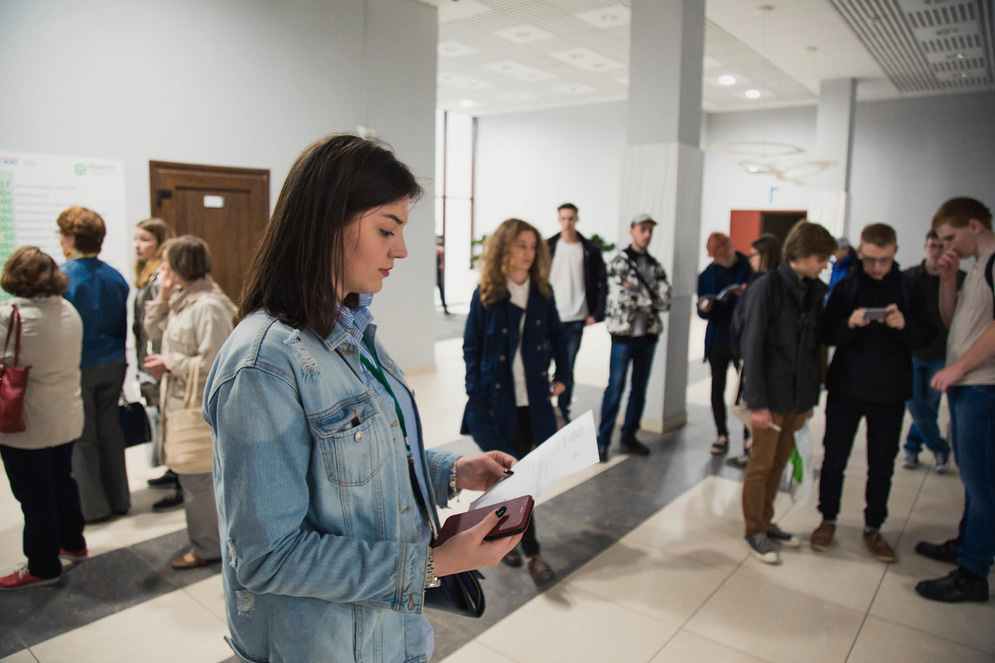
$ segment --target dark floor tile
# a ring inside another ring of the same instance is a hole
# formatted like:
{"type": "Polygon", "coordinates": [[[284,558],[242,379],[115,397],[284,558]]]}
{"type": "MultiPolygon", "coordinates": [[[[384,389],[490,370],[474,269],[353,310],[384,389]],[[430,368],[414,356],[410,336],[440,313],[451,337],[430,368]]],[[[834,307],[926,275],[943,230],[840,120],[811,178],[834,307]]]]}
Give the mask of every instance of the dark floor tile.
{"type": "Polygon", "coordinates": [[[131,548],[138,557],[143,560],[157,573],[163,577],[176,588],[181,588],[208,578],[219,573],[221,569],[221,561],[219,560],[203,567],[181,570],[173,569],[170,565],[172,560],[188,550],[190,546],[186,529],[134,544],[131,548]]]}
{"type": "MultiPolygon", "coordinates": [[[[0,660],[1,659],[24,649],[27,647],[23,640],[13,631],[12,626],[7,621],[4,615],[3,608],[0,607],[0,660]]],[[[0,606],[1,606],[4,599],[0,597],[0,606]]],[[[4,597],[8,596],[5,593],[4,597]]]]}
{"type": "Polygon", "coordinates": [[[61,582],[52,586],[6,593],[0,601],[0,622],[20,636],[27,647],[163,594],[176,588],[127,547],[100,555],[65,570],[61,582]]]}

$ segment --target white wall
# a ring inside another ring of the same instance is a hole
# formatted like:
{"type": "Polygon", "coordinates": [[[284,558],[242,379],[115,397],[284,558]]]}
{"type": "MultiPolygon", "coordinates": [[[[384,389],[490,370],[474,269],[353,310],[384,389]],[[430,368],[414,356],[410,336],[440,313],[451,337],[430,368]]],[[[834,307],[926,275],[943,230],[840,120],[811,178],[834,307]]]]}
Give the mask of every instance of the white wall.
{"type": "Polygon", "coordinates": [[[617,102],[479,118],[475,186],[475,230],[477,236],[490,232],[502,221],[510,217],[521,218],[534,224],[546,238],[560,231],[557,221],[557,207],[566,201],[578,205],[580,220],[578,231],[587,236],[597,233],[612,243],[619,241],[618,231],[622,166],[622,159],[626,141],[626,103],[617,102]]]}
{"type": "Polygon", "coordinates": [[[954,196],[970,196],[982,201],[990,208],[995,207],[995,93],[963,94],[906,101],[863,103],[857,105],[852,178],[851,236],[856,237],[865,224],[881,221],[892,225],[898,230],[900,247],[898,260],[908,267],[922,260],[922,246],[933,215],[942,202],[954,196]]]}
{"type": "Polygon", "coordinates": [[[414,210],[407,233],[410,257],[401,265],[378,298],[376,308],[406,321],[405,329],[381,319],[381,330],[402,367],[433,364],[432,286],[434,282],[432,243],[432,191],[435,88],[436,9],[413,0],[170,0],[95,0],[57,3],[28,0],[3,0],[0,7],[0,86],[4,100],[0,117],[0,149],[121,159],[125,162],[128,218],[134,223],[149,216],[149,160],[270,169],[273,205],[290,165],[303,148],[323,135],[372,125],[428,187],[426,201],[414,210]]]}

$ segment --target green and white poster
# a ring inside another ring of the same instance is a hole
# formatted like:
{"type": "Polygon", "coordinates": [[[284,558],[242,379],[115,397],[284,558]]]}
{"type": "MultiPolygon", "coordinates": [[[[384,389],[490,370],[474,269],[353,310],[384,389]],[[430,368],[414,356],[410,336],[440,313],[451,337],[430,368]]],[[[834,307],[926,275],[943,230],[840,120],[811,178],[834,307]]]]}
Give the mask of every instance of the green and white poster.
{"type": "MultiPolygon", "coordinates": [[[[4,264],[12,252],[20,246],[33,245],[50,254],[60,264],[65,261],[58,240],[56,219],[63,210],[76,205],[87,207],[99,213],[108,227],[100,258],[113,266],[128,278],[132,263],[127,232],[128,226],[125,214],[124,161],[96,158],[0,151],[0,265],[4,264]]],[[[8,299],[8,293],[0,292],[0,299],[8,299]]]]}

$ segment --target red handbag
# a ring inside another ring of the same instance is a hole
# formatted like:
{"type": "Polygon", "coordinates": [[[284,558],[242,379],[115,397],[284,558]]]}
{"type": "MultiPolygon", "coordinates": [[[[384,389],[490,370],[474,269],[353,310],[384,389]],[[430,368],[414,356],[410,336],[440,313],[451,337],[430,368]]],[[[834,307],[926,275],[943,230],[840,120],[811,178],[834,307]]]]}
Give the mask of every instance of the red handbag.
{"type": "Polygon", "coordinates": [[[13,433],[24,432],[26,429],[23,417],[24,396],[28,383],[28,377],[31,366],[19,367],[19,359],[22,325],[20,312],[15,304],[12,308],[12,313],[0,366],[0,433],[13,433]],[[13,365],[7,364],[7,350],[9,345],[11,333],[16,326],[15,352],[13,365]]]}

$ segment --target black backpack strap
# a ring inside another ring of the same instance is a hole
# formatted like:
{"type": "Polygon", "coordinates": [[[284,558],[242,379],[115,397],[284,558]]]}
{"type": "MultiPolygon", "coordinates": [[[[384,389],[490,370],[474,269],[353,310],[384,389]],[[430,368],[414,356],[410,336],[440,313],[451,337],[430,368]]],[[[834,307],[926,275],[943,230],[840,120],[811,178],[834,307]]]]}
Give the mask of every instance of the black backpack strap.
{"type": "Polygon", "coordinates": [[[993,277],[992,272],[995,265],[995,253],[993,253],[986,264],[985,271],[985,278],[987,283],[993,294],[993,303],[995,303],[995,284],[993,284],[993,277]]]}

